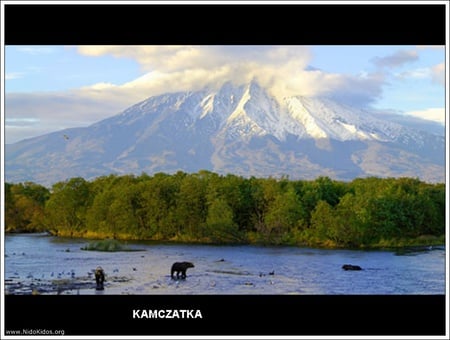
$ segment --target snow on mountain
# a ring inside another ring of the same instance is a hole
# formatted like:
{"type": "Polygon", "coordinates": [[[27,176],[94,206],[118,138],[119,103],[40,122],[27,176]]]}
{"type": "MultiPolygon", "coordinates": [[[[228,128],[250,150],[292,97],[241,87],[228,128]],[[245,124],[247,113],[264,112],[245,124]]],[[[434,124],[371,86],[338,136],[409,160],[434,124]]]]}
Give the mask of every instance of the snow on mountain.
{"type": "Polygon", "coordinates": [[[289,175],[293,178],[313,178],[324,175],[340,179],[349,179],[359,176],[410,176],[432,181],[443,181],[445,177],[445,138],[434,131],[426,131],[427,125],[422,129],[417,119],[409,125],[407,118],[398,119],[372,110],[350,107],[325,98],[291,97],[276,99],[253,80],[251,83],[238,86],[228,82],[218,89],[206,88],[200,91],[172,93],[151,97],[130,107],[121,113],[85,128],[69,129],[7,145],[5,155],[5,181],[18,182],[28,180],[48,184],[71,177],[79,176],[90,178],[111,173],[174,172],[179,170],[194,172],[203,169],[224,173],[261,176],[289,175]],[[69,136],[68,140],[62,139],[63,135],[69,136]]]}

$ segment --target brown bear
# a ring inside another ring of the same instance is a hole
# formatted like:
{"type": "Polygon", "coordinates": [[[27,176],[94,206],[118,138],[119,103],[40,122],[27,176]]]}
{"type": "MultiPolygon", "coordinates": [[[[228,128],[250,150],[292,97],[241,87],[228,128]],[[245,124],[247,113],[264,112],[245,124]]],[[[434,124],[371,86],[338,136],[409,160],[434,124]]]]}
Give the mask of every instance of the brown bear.
{"type": "Polygon", "coordinates": [[[176,271],[176,278],[179,279],[180,277],[180,272],[181,274],[181,278],[184,279],[186,278],[186,270],[189,268],[194,268],[194,264],[190,262],[174,262],[171,268],[171,278],[174,279],[175,279],[174,274],[176,271]]]}
{"type": "Polygon", "coordinates": [[[100,266],[96,268],[95,273],[96,286],[96,290],[102,290],[104,289],[104,285],[105,277],[104,270],[100,266]]]}

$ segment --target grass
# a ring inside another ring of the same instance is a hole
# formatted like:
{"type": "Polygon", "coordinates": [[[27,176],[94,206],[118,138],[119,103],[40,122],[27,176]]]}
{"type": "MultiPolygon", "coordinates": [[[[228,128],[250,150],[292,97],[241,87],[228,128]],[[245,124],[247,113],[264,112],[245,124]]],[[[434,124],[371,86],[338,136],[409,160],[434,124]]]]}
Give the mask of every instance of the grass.
{"type": "Polygon", "coordinates": [[[387,239],[389,240],[383,239],[378,242],[378,243],[373,245],[373,247],[380,248],[396,248],[420,246],[437,246],[445,244],[445,235],[440,236],[426,235],[422,235],[415,238],[403,238],[387,239]]]}
{"type": "Polygon", "coordinates": [[[112,239],[106,239],[104,240],[92,241],[87,244],[86,246],[81,248],[81,250],[94,251],[116,252],[121,251],[137,251],[137,249],[131,249],[124,245],[120,242],[116,240],[112,239]]]}

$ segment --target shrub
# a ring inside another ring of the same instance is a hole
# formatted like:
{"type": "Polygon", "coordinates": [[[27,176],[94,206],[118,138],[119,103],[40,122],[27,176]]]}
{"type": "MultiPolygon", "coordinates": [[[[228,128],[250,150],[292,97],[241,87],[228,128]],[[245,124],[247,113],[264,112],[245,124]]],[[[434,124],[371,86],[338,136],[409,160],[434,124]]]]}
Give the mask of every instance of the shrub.
{"type": "Polygon", "coordinates": [[[106,251],[110,252],[123,251],[129,250],[127,248],[118,241],[113,239],[105,239],[107,240],[94,241],[90,242],[84,247],[80,249],[82,250],[95,251],[106,251]]]}

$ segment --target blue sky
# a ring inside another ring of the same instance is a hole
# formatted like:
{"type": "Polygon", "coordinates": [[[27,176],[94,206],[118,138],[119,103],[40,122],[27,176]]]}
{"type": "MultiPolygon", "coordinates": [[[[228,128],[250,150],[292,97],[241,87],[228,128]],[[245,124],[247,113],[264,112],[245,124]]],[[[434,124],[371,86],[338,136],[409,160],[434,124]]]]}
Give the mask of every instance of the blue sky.
{"type": "Polygon", "coordinates": [[[138,63],[131,59],[119,59],[109,55],[101,56],[94,58],[80,55],[74,47],[52,46],[7,46],[5,58],[6,80],[6,92],[65,91],[100,82],[110,82],[118,84],[133,80],[141,74],[138,63]]]}
{"type": "Polygon", "coordinates": [[[256,78],[277,97],[292,95],[317,96],[330,96],[353,105],[393,110],[401,114],[410,114],[444,123],[445,116],[445,46],[5,46],[4,80],[5,88],[5,142],[10,143],[61,129],[88,125],[118,113],[135,103],[153,95],[182,90],[196,90],[206,86],[215,86],[229,80],[240,83],[256,78]]]}

